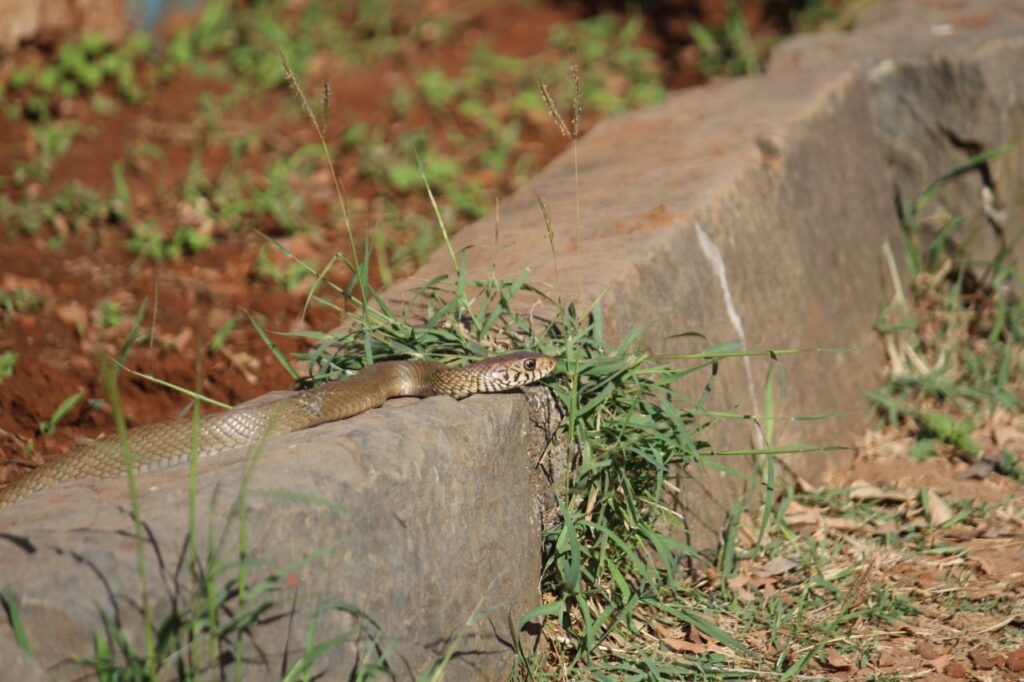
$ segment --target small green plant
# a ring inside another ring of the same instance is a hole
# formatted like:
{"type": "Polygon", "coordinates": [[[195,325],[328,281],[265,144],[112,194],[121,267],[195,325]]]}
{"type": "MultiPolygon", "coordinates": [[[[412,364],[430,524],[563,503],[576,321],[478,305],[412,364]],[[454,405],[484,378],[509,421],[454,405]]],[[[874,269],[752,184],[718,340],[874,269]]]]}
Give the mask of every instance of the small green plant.
{"type": "Polygon", "coordinates": [[[315,168],[315,159],[320,152],[319,146],[307,145],[296,150],[288,157],[272,161],[268,167],[263,170],[262,180],[259,184],[253,183],[249,186],[247,193],[250,197],[241,205],[240,212],[250,219],[261,215],[270,220],[275,228],[289,232],[297,232],[308,227],[305,197],[295,189],[315,168]]]}
{"type": "Polygon", "coordinates": [[[160,146],[150,141],[132,142],[127,146],[125,158],[125,166],[134,172],[147,168],[155,162],[158,162],[164,159],[166,155],[164,149],[160,146]]]}
{"type": "Polygon", "coordinates": [[[49,418],[39,423],[39,432],[45,436],[52,436],[60,422],[78,405],[84,395],[82,391],[78,391],[64,399],[57,407],[49,418]]]}
{"type": "Polygon", "coordinates": [[[1024,484],[1024,463],[1020,462],[1007,451],[1000,452],[999,460],[995,468],[998,473],[1011,478],[1019,483],[1024,484]]]}
{"type": "Polygon", "coordinates": [[[4,324],[16,313],[41,309],[46,301],[45,296],[35,293],[23,288],[17,288],[12,291],[4,291],[0,290],[0,308],[8,314],[0,321],[0,324],[4,324]]]}
{"type": "Polygon", "coordinates": [[[281,266],[270,259],[269,253],[270,245],[263,245],[257,253],[255,272],[256,277],[273,283],[287,291],[294,291],[307,281],[315,276],[316,271],[311,264],[295,260],[289,260],[281,266]]]}
{"type": "Polygon", "coordinates": [[[63,43],[57,51],[56,59],[46,64],[25,64],[11,72],[2,89],[7,94],[5,112],[10,117],[22,117],[45,122],[51,118],[56,104],[59,100],[98,96],[100,88],[105,84],[110,83],[120,99],[130,104],[137,104],[145,98],[146,86],[140,83],[139,66],[151,53],[150,38],[144,33],[134,33],[118,46],[111,45],[101,35],[87,34],[78,40],[63,43]]]}
{"type": "Polygon", "coordinates": [[[760,61],[768,46],[759,49],[751,35],[738,1],[732,0],[728,4],[728,15],[723,25],[719,27],[709,27],[697,22],[691,22],[688,27],[690,35],[700,52],[700,67],[705,76],[721,75],[728,76],[753,75],[761,72],[760,61]]]}
{"type": "Polygon", "coordinates": [[[112,166],[111,171],[113,183],[113,190],[109,205],[109,218],[119,223],[128,223],[134,218],[134,204],[130,188],[127,182],[125,164],[121,161],[117,161],[112,166]]]}
{"type": "MultiPolygon", "coordinates": [[[[571,63],[579,66],[580,87],[572,86],[581,92],[583,110],[611,114],[620,113],[628,109],[660,102],[665,98],[666,90],[656,67],[655,54],[637,44],[643,25],[643,16],[634,13],[624,22],[614,14],[602,13],[581,21],[569,29],[561,25],[552,26],[549,42],[566,54],[562,60],[549,66],[539,74],[539,80],[548,83],[558,83],[571,63]]],[[[537,107],[536,100],[530,100],[537,107]]]]}
{"type": "Polygon", "coordinates": [[[0,602],[7,614],[9,622],[19,649],[27,655],[30,659],[34,657],[34,652],[25,629],[21,613],[21,607],[15,595],[8,589],[4,589],[0,594],[0,602]]]}
{"type": "Polygon", "coordinates": [[[228,338],[237,326],[239,319],[237,315],[231,317],[222,324],[213,335],[209,344],[209,352],[213,353],[221,349],[226,343],[228,338]]]}
{"type": "Polygon", "coordinates": [[[149,222],[137,222],[133,228],[133,234],[125,243],[126,249],[142,257],[155,261],[176,260],[187,254],[197,253],[210,247],[213,243],[212,235],[192,226],[178,226],[168,239],[160,228],[149,222]]]}
{"type": "Polygon", "coordinates": [[[59,160],[68,152],[79,130],[79,124],[73,120],[54,123],[40,123],[33,126],[31,130],[36,150],[33,160],[16,163],[12,175],[15,185],[21,186],[31,182],[43,183],[47,181],[59,160]]]}
{"type": "Polygon", "coordinates": [[[5,350],[0,353],[0,383],[13,375],[19,355],[16,351],[10,350],[5,350]]]}
{"type": "Polygon", "coordinates": [[[106,330],[117,328],[120,324],[124,317],[124,312],[120,303],[111,299],[102,299],[97,306],[95,316],[101,329],[106,330]]]}
{"type": "Polygon", "coordinates": [[[21,233],[31,235],[39,235],[50,229],[55,229],[58,221],[70,227],[73,232],[80,232],[107,220],[110,213],[109,206],[99,194],[77,183],[66,184],[53,196],[48,199],[35,199],[29,196],[17,200],[0,194],[0,223],[6,224],[8,234],[21,233]]]}
{"type": "Polygon", "coordinates": [[[388,205],[374,232],[373,254],[377,261],[383,283],[386,287],[393,283],[395,278],[393,268],[400,272],[411,271],[425,262],[437,245],[436,224],[422,215],[400,216],[395,207],[388,205]]]}

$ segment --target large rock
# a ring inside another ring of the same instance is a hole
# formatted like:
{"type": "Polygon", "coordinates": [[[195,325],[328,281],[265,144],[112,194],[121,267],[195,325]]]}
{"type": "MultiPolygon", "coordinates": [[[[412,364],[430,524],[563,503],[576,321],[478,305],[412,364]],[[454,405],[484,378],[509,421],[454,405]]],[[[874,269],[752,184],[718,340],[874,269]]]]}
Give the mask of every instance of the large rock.
{"type": "MultiPolygon", "coordinates": [[[[922,214],[925,229],[937,234],[953,214],[965,216],[964,226],[953,235],[962,243],[967,241],[971,256],[990,261],[1024,224],[1024,67],[1024,6],[1020,1],[1002,0],[953,2],[881,2],[860,18],[853,34],[806,34],[784,42],[773,53],[769,73],[786,78],[800,78],[807,70],[839,72],[857,65],[867,73],[878,130],[900,202],[908,207],[938,177],[966,164],[973,155],[1010,144],[1009,152],[950,179],[922,214]]],[[[1024,257],[1024,239],[1014,245],[1017,258],[1024,257]]]]}
{"type": "MultiPolygon", "coordinates": [[[[446,669],[450,679],[499,679],[508,671],[511,636],[508,625],[539,603],[540,532],[530,480],[533,466],[527,451],[525,401],[521,395],[475,396],[459,403],[447,398],[398,401],[353,419],[289,435],[251,453],[230,454],[204,461],[198,482],[199,552],[205,553],[210,530],[223,543],[218,556],[232,577],[239,554],[238,519],[230,514],[249,462],[254,461],[247,496],[247,556],[254,560],[249,586],[272,571],[291,566],[283,585],[269,593],[277,603],[245,639],[246,679],[279,679],[281,671],[301,658],[310,621],[317,621],[316,642],[344,635],[345,643],[330,650],[313,669],[330,671],[329,679],[346,679],[350,672],[381,657],[400,678],[411,677],[456,652],[446,669]],[[341,603],[360,609],[367,617],[354,619],[341,603]]],[[[103,631],[103,612],[113,618],[142,652],[141,588],[126,485],[124,479],[76,484],[51,490],[0,512],[0,588],[16,595],[39,664],[58,679],[79,679],[83,670],[67,663],[71,657],[92,655],[94,633],[103,631]]],[[[146,524],[146,562],[150,604],[158,624],[174,611],[187,613],[195,593],[184,542],[188,534],[188,466],[139,477],[141,511],[146,524]]],[[[0,660],[12,671],[13,637],[5,619],[0,619],[0,660]]],[[[27,670],[26,657],[14,657],[27,670]]]]}
{"type": "MultiPolygon", "coordinates": [[[[775,421],[772,444],[845,445],[866,426],[869,409],[862,392],[883,382],[884,352],[873,325],[892,292],[892,273],[882,253],[887,246],[903,264],[896,196],[908,203],[929,183],[984,148],[1016,142],[1013,152],[965,179],[954,209],[977,213],[985,173],[1012,230],[1020,226],[1024,131],[1020,101],[1024,79],[1018,55],[1024,29],[1021,18],[1003,19],[1010,9],[1024,10],[1024,1],[992,3],[992,12],[965,1],[944,3],[892,2],[866,17],[867,26],[844,34],[813,35],[782,43],[767,75],[678,92],[664,104],[602,122],[578,144],[579,177],[570,151],[553,162],[525,189],[502,204],[498,243],[491,217],[457,234],[455,248],[464,250],[471,276],[513,278],[529,267],[535,283],[584,309],[600,299],[611,340],[621,339],[635,326],[647,326],[647,347],[657,354],[692,353],[707,345],[736,340],[750,350],[803,349],[800,354],[722,362],[710,407],[741,413],[762,414],[767,371],[772,364],[783,366],[785,393],[774,401],[776,415],[835,415],[822,421],[775,421]],[[546,200],[556,233],[557,274],[536,196],[546,200]],[[694,329],[708,340],[670,337],[694,329]]],[[[693,469],[678,484],[684,491],[678,502],[691,529],[691,542],[704,548],[715,543],[725,514],[743,489],[741,480],[710,469],[693,469]]],[[[763,433],[754,425],[725,420],[711,441],[723,449],[763,445],[763,433]]],[[[784,466],[812,480],[846,460],[832,453],[784,457],[784,466]]],[[[453,270],[447,251],[441,250],[401,288],[406,289],[453,270]]],[[[754,463],[729,460],[728,464],[750,472],[754,463]]],[[[702,384],[697,380],[684,388],[695,398],[702,384]]]]}
{"type": "MultiPolygon", "coordinates": [[[[619,340],[636,325],[648,325],[647,346],[655,354],[692,353],[708,345],[732,340],[749,349],[804,349],[784,358],[786,392],[776,403],[777,415],[836,414],[829,421],[775,422],[774,443],[847,444],[862,426],[866,408],[860,391],[879,382],[883,358],[881,344],[872,327],[886,296],[882,246],[899,247],[898,225],[892,202],[892,186],[871,114],[868,86],[857,71],[835,77],[749,79],[684,91],[664,104],[601,123],[579,145],[579,197],[571,156],[564,155],[544,170],[526,191],[512,197],[501,206],[500,243],[493,245],[493,227],[485,220],[456,236],[455,248],[464,249],[471,274],[486,276],[495,262],[498,276],[511,278],[526,268],[533,270],[533,284],[547,287],[552,296],[575,299],[583,309],[600,298],[609,337],[619,340]],[[558,273],[545,242],[545,227],[533,192],[546,199],[556,232],[558,273]],[[671,336],[695,329],[706,336],[706,341],[671,336]],[[848,348],[842,354],[815,349],[848,348]]],[[[679,483],[685,492],[680,501],[695,544],[706,547],[714,543],[725,512],[741,491],[741,481],[718,471],[694,469],[679,483]]],[[[713,392],[711,409],[763,414],[763,387],[771,359],[755,358],[723,361],[713,392]]],[[[743,448],[762,443],[760,433],[743,422],[727,421],[712,440],[719,447],[743,448]]],[[[786,464],[811,477],[840,455],[787,457],[786,464]]],[[[446,253],[436,253],[413,281],[425,281],[452,268],[446,253]]],[[[695,399],[708,376],[706,372],[685,389],[695,399]]]]}

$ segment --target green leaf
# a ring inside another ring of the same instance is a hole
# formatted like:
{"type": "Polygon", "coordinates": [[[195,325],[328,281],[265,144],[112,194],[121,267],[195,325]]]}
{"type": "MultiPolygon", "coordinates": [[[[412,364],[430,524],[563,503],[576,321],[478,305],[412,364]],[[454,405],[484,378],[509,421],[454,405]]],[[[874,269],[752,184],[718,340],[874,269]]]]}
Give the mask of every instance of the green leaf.
{"type": "Polygon", "coordinates": [[[46,436],[51,436],[62,419],[70,413],[82,398],[84,394],[84,391],[79,391],[64,399],[53,412],[50,418],[39,423],[39,429],[42,434],[46,436]]]}
{"type": "Polygon", "coordinates": [[[14,594],[8,587],[0,593],[0,599],[7,613],[9,623],[14,634],[16,643],[21,650],[31,658],[35,656],[21,617],[20,607],[14,594]]]}
{"type": "Polygon", "coordinates": [[[565,607],[564,601],[559,600],[539,606],[532,609],[519,618],[517,622],[517,628],[521,630],[525,626],[537,618],[544,618],[558,616],[564,611],[565,607]]]}
{"type": "Polygon", "coordinates": [[[1,352],[0,353],[0,385],[5,380],[13,375],[14,371],[19,355],[15,350],[6,350],[1,352]]]}

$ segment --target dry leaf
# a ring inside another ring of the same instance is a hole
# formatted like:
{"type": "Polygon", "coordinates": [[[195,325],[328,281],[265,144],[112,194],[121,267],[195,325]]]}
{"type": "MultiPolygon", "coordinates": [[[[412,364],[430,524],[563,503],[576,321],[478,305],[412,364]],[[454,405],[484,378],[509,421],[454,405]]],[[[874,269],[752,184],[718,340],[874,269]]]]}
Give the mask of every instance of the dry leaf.
{"type": "Polygon", "coordinates": [[[704,644],[692,643],[684,639],[676,638],[662,638],[660,641],[673,651],[681,653],[690,653],[695,654],[706,653],[709,649],[709,645],[704,644]]]}
{"type": "Polygon", "coordinates": [[[991,576],[997,574],[998,570],[992,563],[981,556],[972,556],[972,558],[978,569],[983,574],[991,576]]]}
{"type": "Polygon", "coordinates": [[[732,589],[738,589],[750,583],[750,576],[742,571],[726,581],[728,586],[732,589]]]}
{"type": "Polygon", "coordinates": [[[992,439],[1000,449],[1005,448],[1009,443],[1018,442],[1024,443],[1024,432],[1016,428],[1012,425],[997,425],[992,428],[992,439]]]}
{"type": "Polygon", "coordinates": [[[877,666],[880,668],[897,666],[900,663],[901,659],[889,651],[883,651],[878,658],[877,666]]]}
{"type": "Polygon", "coordinates": [[[798,492],[811,493],[816,493],[822,490],[825,486],[815,486],[801,476],[797,476],[795,483],[795,487],[798,492]]]}
{"type": "Polygon", "coordinates": [[[772,559],[763,566],[761,570],[756,573],[757,576],[764,578],[783,574],[798,566],[798,563],[781,556],[772,559]]]}
{"type": "Polygon", "coordinates": [[[924,510],[931,526],[936,527],[941,525],[950,520],[953,516],[953,512],[947,503],[935,492],[924,490],[924,510]]]}
{"type": "Polygon", "coordinates": [[[852,667],[852,663],[844,655],[839,654],[835,649],[831,648],[827,651],[825,663],[828,667],[834,670],[846,670],[852,667]]]}
{"type": "Polygon", "coordinates": [[[803,512],[793,514],[787,513],[785,516],[786,523],[791,526],[806,525],[817,525],[823,522],[823,518],[819,512],[803,512]]]}
{"type": "Polygon", "coordinates": [[[850,486],[849,499],[856,501],[866,501],[864,500],[902,502],[910,499],[914,496],[908,491],[886,491],[876,486],[861,480],[853,482],[850,486]]]}
{"type": "Polygon", "coordinates": [[[740,518],[738,539],[743,541],[736,543],[745,548],[753,547],[756,543],[758,532],[758,527],[749,513],[743,512],[740,518]]]}
{"type": "Polygon", "coordinates": [[[917,654],[926,660],[938,659],[946,653],[946,649],[941,645],[926,639],[917,642],[915,649],[917,654]]]}
{"type": "Polygon", "coordinates": [[[861,530],[867,528],[869,524],[861,520],[849,518],[837,518],[829,517],[824,520],[830,529],[851,531],[856,530],[861,530]]]}
{"type": "Polygon", "coordinates": [[[733,590],[739,600],[745,603],[748,603],[756,599],[756,595],[745,587],[750,583],[750,575],[743,571],[727,581],[727,585],[733,590]]]}
{"type": "Polygon", "coordinates": [[[808,512],[819,513],[824,510],[820,507],[804,505],[795,500],[791,500],[787,507],[786,515],[793,514],[797,514],[803,512],[808,512]]]}

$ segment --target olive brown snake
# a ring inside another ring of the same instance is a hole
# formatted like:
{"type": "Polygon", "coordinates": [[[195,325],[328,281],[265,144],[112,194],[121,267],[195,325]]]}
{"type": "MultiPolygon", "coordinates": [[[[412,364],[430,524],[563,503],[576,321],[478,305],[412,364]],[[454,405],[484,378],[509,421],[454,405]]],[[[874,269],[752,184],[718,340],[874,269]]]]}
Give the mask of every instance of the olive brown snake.
{"type": "MultiPolygon", "coordinates": [[[[382,362],[371,365],[344,380],[329,383],[279,399],[199,417],[198,428],[190,417],[144,425],[128,430],[125,442],[133,454],[133,469],[139,473],[163,469],[189,461],[194,446],[200,458],[210,457],[232,449],[259,443],[267,438],[350,417],[380,406],[388,399],[405,396],[424,397],[446,395],[459,399],[478,393],[501,392],[537,381],[553,371],[556,360],[540,353],[520,351],[456,367],[423,360],[406,360],[382,362]]],[[[114,434],[84,444],[34,470],[0,491],[0,508],[8,506],[40,490],[69,481],[93,478],[112,478],[125,474],[125,461],[121,439],[114,434]]]]}

